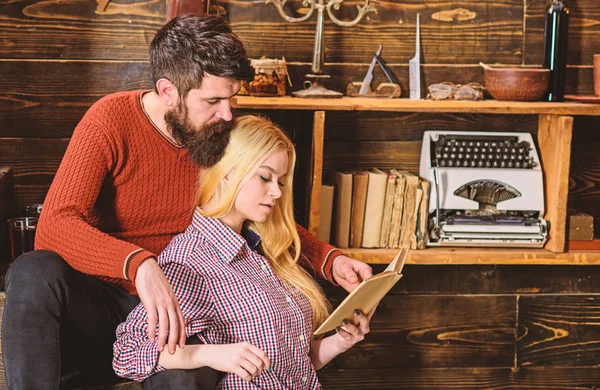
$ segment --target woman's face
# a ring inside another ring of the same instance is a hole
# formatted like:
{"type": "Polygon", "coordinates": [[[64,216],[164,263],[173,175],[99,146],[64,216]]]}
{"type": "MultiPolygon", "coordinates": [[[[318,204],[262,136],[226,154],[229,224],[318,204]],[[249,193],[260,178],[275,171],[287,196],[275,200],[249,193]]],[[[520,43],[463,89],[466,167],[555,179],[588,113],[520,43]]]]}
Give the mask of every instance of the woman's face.
{"type": "Polygon", "coordinates": [[[243,186],[237,196],[232,209],[222,220],[236,231],[240,233],[243,223],[247,220],[258,222],[264,222],[272,211],[275,204],[282,194],[281,188],[288,173],[288,155],[286,150],[279,148],[264,160],[256,171],[243,186]]]}

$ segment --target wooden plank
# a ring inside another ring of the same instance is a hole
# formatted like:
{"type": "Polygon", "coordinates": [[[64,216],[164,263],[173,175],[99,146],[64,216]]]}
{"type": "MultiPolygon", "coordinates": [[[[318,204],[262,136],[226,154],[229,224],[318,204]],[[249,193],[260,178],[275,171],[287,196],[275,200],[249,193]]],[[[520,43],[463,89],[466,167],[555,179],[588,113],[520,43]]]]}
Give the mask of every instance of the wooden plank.
{"type": "Polygon", "coordinates": [[[326,142],[324,157],[324,169],[368,169],[374,167],[381,169],[385,169],[396,168],[409,171],[416,174],[419,174],[419,167],[421,147],[421,141],[372,141],[364,142],[344,141],[326,142]]]}
{"type": "Polygon", "coordinates": [[[325,111],[316,111],[314,114],[314,120],[312,134],[312,161],[311,165],[312,179],[310,194],[309,216],[308,231],[316,236],[317,234],[320,222],[320,201],[322,180],[323,164],[323,145],[324,141],[325,111]]]}
{"type": "Polygon", "coordinates": [[[573,117],[553,115],[539,115],[538,142],[540,149],[540,156],[544,175],[545,211],[544,218],[550,222],[549,238],[544,248],[555,252],[561,252],[565,251],[566,235],[566,226],[567,204],[569,185],[569,178],[573,117]]]}
{"type": "Polygon", "coordinates": [[[66,138],[71,136],[74,128],[90,106],[97,100],[106,95],[118,91],[150,88],[147,64],[138,62],[68,61],[45,62],[41,61],[0,61],[0,74],[12,75],[3,79],[3,92],[0,98],[0,137],[23,137],[66,138]],[[35,82],[32,82],[32,75],[35,75],[35,82]]]}
{"type": "Polygon", "coordinates": [[[327,115],[327,129],[325,135],[325,142],[348,141],[360,142],[379,141],[422,141],[424,131],[428,130],[461,131],[471,131],[530,132],[536,139],[537,129],[537,115],[499,115],[448,113],[413,113],[381,112],[372,111],[356,112],[330,111],[327,115]]]}
{"type": "Polygon", "coordinates": [[[3,38],[3,45],[0,45],[0,58],[43,59],[96,59],[147,60],[147,56],[149,44],[155,33],[163,25],[165,14],[165,2],[157,0],[123,0],[110,2],[104,11],[97,1],[60,1],[14,0],[0,2],[0,34],[3,38]]]}
{"type": "Polygon", "coordinates": [[[362,368],[353,370],[337,369],[327,369],[317,372],[324,389],[355,390],[441,389],[484,389],[493,390],[516,389],[596,389],[600,380],[600,370],[587,368],[555,367],[522,367],[517,370],[496,368],[453,368],[421,369],[398,367],[390,369],[378,369],[362,368]]]}
{"type": "Polygon", "coordinates": [[[11,165],[14,170],[14,193],[18,211],[22,210],[25,205],[43,203],[44,198],[58,168],[68,144],[69,139],[30,139],[0,138],[0,165],[11,165]]]}
{"type": "Polygon", "coordinates": [[[596,295],[592,296],[572,295],[551,295],[549,296],[528,296],[519,298],[519,337],[517,353],[517,362],[519,366],[553,366],[596,367],[596,372],[599,363],[597,351],[600,347],[600,324],[598,320],[598,313],[600,306],[600,298],[596,295]]]}
{"type": "Polygon", "coordinates": [[[565,115],[585,115],[600,116],[600,105],[592,104],[570,103],[522,102],[487,100],[474,102],[470,101],[445,100],[441,101],[398,99],[377,99],[345,97],[338,99],[303,99],[286,96],[282,97],[262,98],[239,96],[234,99],[233,106],[237,108],[272,109],[323,110],[366,111],[424,112],[437,113],[467,113],[490,114],[542,114],[565,115]]]}
{"type": "MultiPolygon", "coordinates": [[[[455,264],[443,265],[429,265],[407,264],[402,272],[404,276],[387,295],[415,295],[419,294],[434,295],[438,294],[449,295],[510,294],[529,295],[562,294],[600,294],[600,273],[596,272],[597,266],[591,265],[585,266],[553,265],[459,265],[455,264]]],[[[347,292],[339,287],[335,288],[328,284],[323,285],[328,296],[340,299],[346,296],[347,292]]],[[[383,272],[385,265],[377,264],[372,266],[374,273],[383,272]]]]}
{"type": "MultiPolygon", "coordinates": [[[[407,264],[435,265],[450,264],[504,264],[509,265],[526,264],[531,265],[535,264],[544,265],[593,265],[600,264],[600,252],[584,253],[554,253],[548,250],[541,249],[505,248],[430,248],[423,250],[411,251],[407,259],[407,264]]],[[[398,252],[393,249],[366,249],[350,248],[343,251],[350,257],[372,264],[388,264],[398,252]]]]}
{"type": "MultiPolygon", "coordinates": [[[[371,13],[354,27],[340,27],[335,25],[326,14],[324,32],[325,62],[369,64],[372,54],[380,43],[384,46],[383,56],[388,63],[407,63],[415,52],[416,15],[420,13],[422,59],[426,58],[428,63],[476,63],[480,61],[520,64],[522,59],[524,4],[519,0],[494,1],[466,0],[458,3],[454,0],[424,0],[411,2],[383,1],[373,4],[379,12],[371,13]]],[[[272,4],[260,4],[226,0],[218,3],[226,13],[233,29],[247,46],[250,54],[253,58],[283,56],[289,61],[311,63],[316,25],[316,14],[303,23],[289,23],[282,19],[272,4]],[[268,40],[264,37],[275,37],[268,40]]],[[[362,5],[364,1],[352,2],[342,2],[339,10],[332,10],[335,16],[344,20],[352,20],[357,14],[356,7],[362,5]]],[[[303,14],[293,12],[303,7],[300,0],[286,2],[286,9],[289,15],[299,17],[303,14]]]]}
{"type": "MultiPolygon", "coordinates": [[[[370,332],[363,341],[335,359],[329,366],[336,369],[385,368],[482,367],[513,367],[516,339],[516,306],[517,300],[515,296],[446,296],[442,295],[430,296],[408,295],[410,296],[387,296],[380,302],[370,324],[370,332]]],[[[334,307],[340,302],[333,300],[334,307]]]]}

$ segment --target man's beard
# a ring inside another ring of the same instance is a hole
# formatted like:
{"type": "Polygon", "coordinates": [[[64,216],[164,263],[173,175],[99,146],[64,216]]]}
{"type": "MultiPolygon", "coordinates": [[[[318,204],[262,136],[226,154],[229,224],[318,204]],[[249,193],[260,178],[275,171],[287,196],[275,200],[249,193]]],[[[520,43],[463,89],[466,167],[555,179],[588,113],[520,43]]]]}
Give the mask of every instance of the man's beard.
{"type": "Polygon", "coordinates": [[[193,162],[202,168],[210,168],[222,159],[229,141],[229,135],[235,124],[233,120],[229,121],[221,120],[201,126],[194,126],[190,121],[186,110],[179,109],[168,111],[165,115],[165,119],[167,126],[175,140],[188,148],[189,154],[193,162]],[[183,121],[179,118],[184,117],[183,121]]]}

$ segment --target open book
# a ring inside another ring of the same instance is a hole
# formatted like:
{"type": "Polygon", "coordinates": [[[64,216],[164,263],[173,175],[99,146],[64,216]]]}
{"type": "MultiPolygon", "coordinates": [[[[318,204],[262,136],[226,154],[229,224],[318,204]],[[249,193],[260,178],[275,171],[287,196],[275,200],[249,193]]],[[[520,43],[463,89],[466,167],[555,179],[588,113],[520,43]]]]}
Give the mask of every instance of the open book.
{"type": "Polygon", "coordinates": [[[355,288],[314,333],[314,335],[319,335],[334,329],[342,324],[343,320],[353,321],[354,316],[353,312],[357,309],[366,314],[370,312],[377,304],[397,282],[402,276],[401,272],[409,252],[409,249],[401,249],[394,259],[384,271],[364,281],[355,288]]]}

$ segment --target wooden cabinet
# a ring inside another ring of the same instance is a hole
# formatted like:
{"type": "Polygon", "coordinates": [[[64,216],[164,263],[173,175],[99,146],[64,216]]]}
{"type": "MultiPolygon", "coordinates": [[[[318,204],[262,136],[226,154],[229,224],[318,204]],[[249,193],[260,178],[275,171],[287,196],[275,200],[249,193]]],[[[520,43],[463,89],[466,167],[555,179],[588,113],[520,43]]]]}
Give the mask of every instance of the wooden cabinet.
{"type": "MultiPolygon", "coordinates": [[[[241,109],[282,110],[307,110],[313,112],[311,171],[312,183],[309,196],[308,229],[315,234],[319,223],[319,202],[322,178],[325,125],[327,111],[370,111],[393,112],[456,113],[468,113],[498,115],[525,114],[538,116],[538,141],[544,174],[546,220],[550,222],[549,238],[544,249],[460,248],[432,248],[412,252],[407,262],[421,264],[591,264],[600,263],[600,253],[565,253],[567,231],[566,226],[570,163],[574,116],[600,116],[600,105],[572,103],[523,102],[505,102],[490,100],[478,102],[458,101],[437,101],[398,99],[343,98],[339,99],[304,99],[288,97],[272,98],[240,97],[235,98],[234,107],[241,109]]],[[[370,263],[388,263],[397,251],[384,249],[361,249],[352,248],[344,250],[348,255],[370,263]]]]}

